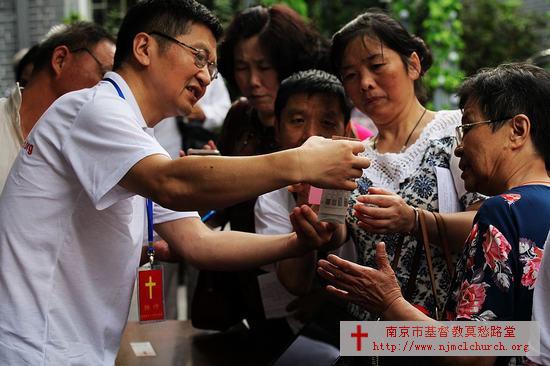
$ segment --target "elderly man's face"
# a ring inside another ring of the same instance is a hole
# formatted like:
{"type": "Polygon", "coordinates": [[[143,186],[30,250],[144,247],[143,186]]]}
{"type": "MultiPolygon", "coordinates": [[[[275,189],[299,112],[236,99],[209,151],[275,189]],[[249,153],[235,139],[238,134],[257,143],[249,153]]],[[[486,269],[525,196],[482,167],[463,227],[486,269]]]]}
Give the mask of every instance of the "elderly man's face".
{"type": "Polygon", "coordinates": [[[335,135],[343,136],[345,132],[345,120],[342,108],[336,96],[324,94],[316,94],[310,95],[303,93],[291,95],[281,112],[280,121],[276,122],[276,134],[279,145],[284,149],[294,148],[300,146],[311,136],[321,136],[326,138],[330,138],[335,135]]]}
{"type": "Polygon", "coordinates": [[[465,128],[462,143],[455,149],[455,155],[460,158],[459,166],[462,171],[461,178],[464,180],[466,189],[471,192],[478,192],[489,195],[501,193],[507,171],[509,155],[508,154],[506,134],[507,130],[504,125],[497,130],[493,132],[492,127],[493,122],[489,122],[487,117],[483,115],[478,106],[474,103],[467,102],[462,119],[462,125],[472,124],[483,121],[484,123],[475,124],[466,130],[465,128]]]}
{"type": "Polygon", "coordinates": [[[65,60],[65,64],[60,75],[55,83],[56,90],[60,96],[68,92],[85,88],[90,88],[99,82],[103,77],[104,73],[112,69],[115,50],[115,44],[109,40],[100,40],[94,47],[86,48],[80,48],[70,51],[65,60]]]}

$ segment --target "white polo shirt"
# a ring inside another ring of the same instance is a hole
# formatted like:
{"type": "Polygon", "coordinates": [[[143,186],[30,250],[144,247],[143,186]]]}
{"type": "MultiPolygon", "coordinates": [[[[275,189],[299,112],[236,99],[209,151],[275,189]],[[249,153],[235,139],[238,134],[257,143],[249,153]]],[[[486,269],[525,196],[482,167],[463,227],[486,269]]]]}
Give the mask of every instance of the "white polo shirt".
{"type": "MultiPolygon", "coordinates": [[[[61,97],[45,112],[28,137],[28,146],[20,151],[0,198],[0,365],[113,365],[127,316],[140,253],[145,223],[145,199],[116,185],[133,165],[145,157],[155,154],[169,155],[148,132],[143,116],[128,86],[117,73],[106,73],[120,87],[126,99],[119,97],[113,85],[105,81],[92,88],[69,93],[61,97]]],[[[198,217],[196,213],[177,213],[155,206],[155,223],[191,216],[198,217]]]]}

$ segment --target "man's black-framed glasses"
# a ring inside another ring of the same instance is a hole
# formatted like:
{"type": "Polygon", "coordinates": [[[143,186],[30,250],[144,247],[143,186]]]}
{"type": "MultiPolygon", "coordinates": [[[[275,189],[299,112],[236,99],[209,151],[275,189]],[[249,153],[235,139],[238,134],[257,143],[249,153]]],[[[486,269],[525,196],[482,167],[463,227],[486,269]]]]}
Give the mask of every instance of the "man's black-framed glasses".
{"type": "Polygon", "coordinates": [[[464,136],[473,128],[478,125],[496,123],[508,120],[514,118],[512,117],[508,117],[506,118],[495,120],[487,120],[474,122],[460,125],[456,126],[455,129],[457,141],[459,145],[463,143],[464,136]]]}
{"type": "Polygon", "coordinates": [[[194,62],[195,66],[202,70],[206,65],[211,80],[216,79],[218,75],[218,71],[216,63],[208,61],[208,52],[203,49],[199,49],[189,45],[161,32],[153,31],[148,34],[152,35],[156,35],[166,39],[175,43],[179,45],[184,48],[188,49],[192,51],[194,55],[194,62]]]}
{"type": "Polygon", "coordinates": [[[101,74],[102,77],[106,72],[111,71],[112,67],[104,65],[94,54],[92,51],[85,47],[80,47],[82,48],[77,48],[73,50],[70,50],[71,53],[84,52],[88,53],[90,55],[100,68],[101,74]]]}

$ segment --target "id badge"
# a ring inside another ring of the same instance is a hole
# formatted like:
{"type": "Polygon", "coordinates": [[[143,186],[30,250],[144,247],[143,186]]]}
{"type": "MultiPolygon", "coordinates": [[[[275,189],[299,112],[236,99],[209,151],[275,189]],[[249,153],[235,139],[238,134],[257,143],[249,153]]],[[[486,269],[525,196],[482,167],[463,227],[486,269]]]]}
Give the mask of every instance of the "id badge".
{"type": "Polygon", "coordinates": [[[163,269],[161,265],[155,265],[151,268],[147,267],[142,268],[138,268],[138,282],[137,291],[139,318],[140,322],[161,321],[165,319],[164,297],[163,288],[163,269]]]}

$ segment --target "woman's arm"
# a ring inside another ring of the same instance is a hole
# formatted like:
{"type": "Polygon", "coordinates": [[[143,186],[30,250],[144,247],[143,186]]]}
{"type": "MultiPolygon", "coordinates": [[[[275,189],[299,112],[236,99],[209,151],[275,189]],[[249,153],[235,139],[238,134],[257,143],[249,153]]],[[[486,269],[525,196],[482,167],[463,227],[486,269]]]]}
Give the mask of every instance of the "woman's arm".
{"type": "MultiPolygon", "coordinates": [[[[332,284],[326,287],[328,291],[338,297],[356,304],[375,314],[380,314],[384,320],[401,321],[424,321],[436,324],[442,324],[422,313],[403,298],[394,272],[389,263],[384,243],[378,243],[376,247],[375,262],[378,269],[362,266],[342,259],[333,255],[324,260],[319,261],[318,273],[332,284]]],[[[489,366],[495,363],[496,357],[492,356],[453,356],[451,357],[434,357],[434,363],[440,365],[456,365],[489,366]]]]}
{"type": "MultiPolygon", "coordinates": [[[[409,205],[398,195],[381,188],[374,188],[370,187],[368,195],[359,196],[357,199],[358,203],[354,207],[354,213],[359,221],[358,225],[362,228],[370,232],[377,233],[390,233],[394,232],[405,233],[411,233],[417,235],[421,235],[418,225],[418,218],[414,207],[409,205]]],[[[476,204],[471,206],[464,212],[441,214],[447,233],[447,238],[451,251],[456,252],[461,250],[471,228],[474,216],[479,205],[476,204]]],[[[431,244],[437,245],[441,245],[438,232],[437,224],[433,215],[427,214],[425,217],[431,244]]]]}

